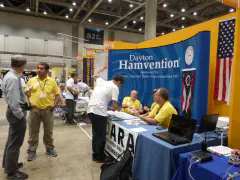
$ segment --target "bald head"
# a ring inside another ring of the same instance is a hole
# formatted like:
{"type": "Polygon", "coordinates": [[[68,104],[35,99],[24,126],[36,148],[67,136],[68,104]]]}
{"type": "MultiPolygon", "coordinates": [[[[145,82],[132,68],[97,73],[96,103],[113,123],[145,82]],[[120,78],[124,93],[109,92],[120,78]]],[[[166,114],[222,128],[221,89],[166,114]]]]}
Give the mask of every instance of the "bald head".
{"type": "Polygon", "coordinates": [[[166,101],[169,99],[169,93],[167,89],[165,88],[160,88],[158,89],[157,89],[156,93],[159,95],[166,101]]]}
{"type": "Polygon", "coordinates": [[[131,98],[132,100],[136,100],[137,98],[138,92],[136,90],[132,90],[131,93],[131,98]]]}
{"type": "Polygon", "coordinates": [[[168,102],[169,97],[169,93],[167,89],[163,88],[159,88],[155,91],[154,96],[154,101],[160,105],[163,105],[167,100],[168,102]]]}

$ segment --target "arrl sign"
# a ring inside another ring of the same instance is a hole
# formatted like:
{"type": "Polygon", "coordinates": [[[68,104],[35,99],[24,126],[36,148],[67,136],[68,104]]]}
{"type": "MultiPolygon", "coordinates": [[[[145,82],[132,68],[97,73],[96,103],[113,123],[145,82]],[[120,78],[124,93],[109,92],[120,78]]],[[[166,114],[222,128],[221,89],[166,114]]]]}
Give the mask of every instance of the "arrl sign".
{"type": "Polygon", "coordinates": [[[134,153],[135,151],[135,147],[137,135],[137,133],[135,133],[124,127],[112,121],[108,121],[108,125],[107,140],[105,148],[106,151],[116,158],[121,154],[128,148],[129,149],[134,153]]]}

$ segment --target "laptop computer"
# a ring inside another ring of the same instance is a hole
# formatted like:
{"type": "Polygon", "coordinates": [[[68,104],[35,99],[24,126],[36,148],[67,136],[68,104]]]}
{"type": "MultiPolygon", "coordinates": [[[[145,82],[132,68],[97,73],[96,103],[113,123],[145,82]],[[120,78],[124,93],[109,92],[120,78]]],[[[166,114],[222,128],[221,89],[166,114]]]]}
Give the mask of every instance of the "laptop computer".
{"type": "Polygon", "coordinates": [[[169,128],[167,132],[163,132],[155,133],[152,135],[167,142],[173,145],[178,145],[188,143],[190,143],[192,140],[195,128],[197,122],[196,120],[187,118],[187,117],[175,115],[172,115],[172,117],[169,128]]]}
{"type": "Polygon", "coordinates": [[[214,114],[212,115],[208,115],[202,116],[202,120],[201,121],[200,126],[197,132],[198,133],[213,131],[217,128],[216,127],[218,120],[219,116],[218,114],[214,114]]]}

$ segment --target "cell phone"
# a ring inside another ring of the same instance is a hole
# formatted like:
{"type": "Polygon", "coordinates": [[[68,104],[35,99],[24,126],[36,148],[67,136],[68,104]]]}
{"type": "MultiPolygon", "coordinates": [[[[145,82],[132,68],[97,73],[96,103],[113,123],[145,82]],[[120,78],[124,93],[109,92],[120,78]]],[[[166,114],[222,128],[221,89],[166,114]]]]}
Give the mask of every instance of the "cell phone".
{"type": "Polygon", "coordinates": [[[159,126],[155,129],[160,130],[166,129],[166,128],[162,126],[159,126]]]}

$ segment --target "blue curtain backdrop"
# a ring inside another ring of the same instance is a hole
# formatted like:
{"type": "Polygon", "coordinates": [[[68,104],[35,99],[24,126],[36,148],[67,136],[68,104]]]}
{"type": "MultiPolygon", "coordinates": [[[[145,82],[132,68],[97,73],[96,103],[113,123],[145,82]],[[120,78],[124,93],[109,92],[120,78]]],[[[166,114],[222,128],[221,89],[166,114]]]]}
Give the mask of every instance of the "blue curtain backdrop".
{"type": "Polygon", "coordinates": [[[120,94],[119,103],[121,104],[124,97],[130,95],[130,91],[135,89],[139,92],[138,98],[143,105],[151,105],[153,101],[153,97],[150,93],[156,88],[162,87],[167,88],[170,94],[170,102],[180,110],[181,106],[182,88],[182,69],[196,68],[196,73],[194,91],[192,92],[193,96],[191,108],[192,112],[192,118],[197,119],[199,125],[202,115],[207,114],[208,92],[209,65],[210,43],[210,32],[201,32],[196,35],[183,41],[170,45],[153,48],[130,50],[110,50],[109,53],[108,76],[110,80],[116,74],[121,74],[125,76],[125,83],[120,89],[120,94]]]}

